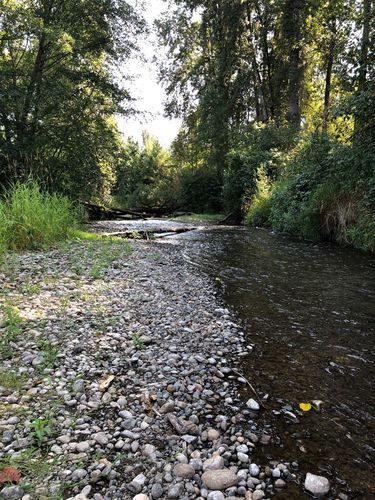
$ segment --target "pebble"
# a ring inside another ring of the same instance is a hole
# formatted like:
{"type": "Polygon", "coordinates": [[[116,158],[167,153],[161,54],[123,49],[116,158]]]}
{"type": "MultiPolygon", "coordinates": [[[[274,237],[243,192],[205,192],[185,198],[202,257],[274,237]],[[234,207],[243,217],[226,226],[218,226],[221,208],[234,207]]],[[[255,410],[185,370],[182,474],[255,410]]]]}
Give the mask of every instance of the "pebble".
{"type": "Polygon", "coordinates": [[[128,488],[132,492],[137,494],[140,493],[146,481],[146,476],[143,474],[139,474],[129,483],[128,488]]]}
{"type": "Polygon", "coordinates": [[[222,469],[218,470],[209,470],[203,473],[202,477],[202,481],[208,489],[215,490],[224,490],[233,486],[237,485],[238,481],[237,476],[233,470],[227,469],[222,469]]]}
{"type": "Polygon", "coordinates": [[[223,469],[224,465],[224,461],[223,457],[219,455],[216,455],[203,462],[203,471],[212,470],[216,470],[223,469]]]}
{"type": "Polygon", "coordinates": [[[0,491],[0,497],[4,500],[17,500],[22,498],[24,494],[24,492],[20,486],[14,486],[8,486],[4,488],[0,491]]]}
{"type": "Polygon", "coordinates": [[[101,445],[107,445],[109,441],[108,436],[103,432],[98,432],[92,436],[95,441],[101,445]]]}
{"type": "Polygon", "coordinates": [[[195,469],[192,466],[187,464],[180,463],[175,465],[174,470],[174,474],[179,477],[186,479],[192,479],[195,473],[195,469]]]}
{"type": "Polygon", "coordinates": [[[163,488],[161,484],[159,483],[155,483],[152,485],[151,492],[151,497],[154,499],[158,499],[162,497],[163,495],[163,488]]]}
{"type": "Polygon", "coordinates": [[[181,482],[170,487],[167,494],[167,498],[172,499],[179,499],[182,497],[183,491],[183,484],[182,486],[181,482]]]}
{"type": "Polygon", "coordinates": [[[218,430],[210,428],[207,432],[207,437],[209,441],[215,441],[220,437],[220,433],[218,430]]]}
{"type": "Polygon", "coordinates": [[[150,444],[147,444],[142,447],[142,455],[147,458],[151,460],[156,460],[156,447],[150,444]]]}
{"type": "Polygon", "coordinates": [[[249,468],[250,474],[254,478],[258,476],[260,472],[260,469],[258,465],[254,463],[251,463],[249,468]]]}
{"type": "Polygon", "coordinates": [[[207,497],[207,500],[224,500],[225,498],[222,492],[220,491],[212,491],[214,492],[210,492],[207,497]]]}
{"type": "Polygon", "coordinates": [[[260,408],[259,403],[255,400],[251,398],[247,401],[246,405],[249,406],[247,407],[254,411],[258,411],[260,408]]]}

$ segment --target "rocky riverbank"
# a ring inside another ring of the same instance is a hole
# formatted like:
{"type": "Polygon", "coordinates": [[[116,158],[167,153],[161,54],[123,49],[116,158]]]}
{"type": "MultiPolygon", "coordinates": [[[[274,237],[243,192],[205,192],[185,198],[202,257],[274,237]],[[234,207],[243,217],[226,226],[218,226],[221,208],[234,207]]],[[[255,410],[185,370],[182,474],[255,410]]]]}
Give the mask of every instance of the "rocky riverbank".
{"type": "Polygon", "coordinates": [[[221,306],[212,283],[186,265],[177,247],[149,242],[94,241],[70,243],[52,251],[14,256],[3,265],[0,275],[2,321],[0,351],[0,498],[7,499],[155,499],[207,499],[240,498],[259,500],[287,490],[298,478],[296,463],[254,463],[252,455],[259,442],[268,443],[270,436],[257,429],[254,418],[259,406],[253,393],[248,404],[240,394],[247,382],[238,375],[242,358],[251,348],[229,312],[221,306]]]}

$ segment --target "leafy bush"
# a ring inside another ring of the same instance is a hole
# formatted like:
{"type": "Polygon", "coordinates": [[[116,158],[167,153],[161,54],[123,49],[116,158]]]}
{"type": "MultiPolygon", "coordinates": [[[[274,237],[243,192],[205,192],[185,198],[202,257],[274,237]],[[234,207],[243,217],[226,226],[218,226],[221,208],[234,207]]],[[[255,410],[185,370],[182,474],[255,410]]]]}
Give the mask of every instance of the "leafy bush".
{"type": "Polygon", "coordinates": [[[375,218],[373,214],[361,213],[356,223],[347,229],[346,233],[347,241],[355,247],[365,251],[371,252],[375,252],[375,218]]]}
{"type": "Polygon", "coordinates": [[[57,194],[51,194],[42,191],[37,183],[30,181],[28,182],[15,184],[4,196],[0,203],[0,247],[3,251],[8,249],[13,250],[36,249],[47,247],[58,241],[66,239],[73,235],[74,231],[77,227],[82,214],[67,197],[57,194]]]}
{"type": "Polygon", "coordinates": [[[244,207],[248,207],[257,190],[257,176],[260,168],[262,168],[265,176],[271,180],[278,178],[288,157],[289,151],[294,145],[295,138],[291,129],[270,125],[266,126],[252,126],[245,133],[241,133],[228,155],[227,164],[228,166],[224,174],[223,199],[224,206],[228,212],[241,213],[244,207]]]}
{"type": "Polygon", "coordinates": [[[368,144],[355,144],[350,146],[332,141],[325,136],[318,135],[302,138],[272,189],[271,197],[266,199],[258,194],[252,199],[247,218],[249,223],[260,225],[270,225],[273,229],[314,240],[324,239],[352,245],[358,248],[372,251],[375,247],[375,212],[374,208],[375,190],[375,147],[368,144]]]}
{"type": "Polygon", "coordinates": [[[170,160],[170,156],[168,151],[162,148],[158,141],[146,133],[144,133],[142,146],[130,139],[125,145],[122,152],[122,156],[117,169],[117,181],[114,192],[115,201],[119,204],[127,208],[144,209],[163,209],[167,210],[175,206],[176,174],[170,160]]]}
{"type": "Polygon", "coordinates": [[[177,178],[176,203],[176,208],[196,212],[216,212],[221,210],[220,190],[220,183],[217,177],[217,173],[214,169],[207,166],[203,168],[199,166],[195,167],[190,165],[185,165],[178,171],[177,178]]]}
{"type": "Polygon", "coordinates": [[[246,214],[245,219],[246,224],[257,226],[268,226],[271,212],[271,186],[269,180],[266,175],[264,167],[260,167],[257,173],[256,192],[252,199],[246,214]]]}

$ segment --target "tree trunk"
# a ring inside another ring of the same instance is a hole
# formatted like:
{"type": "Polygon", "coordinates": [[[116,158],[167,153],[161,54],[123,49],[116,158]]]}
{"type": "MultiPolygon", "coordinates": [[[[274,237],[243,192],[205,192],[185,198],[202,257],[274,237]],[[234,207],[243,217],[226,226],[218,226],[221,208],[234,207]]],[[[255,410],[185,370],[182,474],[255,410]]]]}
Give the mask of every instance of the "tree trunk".
{"type": "Polygon", "coordinates": [[[247,23],[248,39],[249,46],[251,53],[251,63],[253,71],[254,85],[254,91],[256,102],[257,121],[264,122],[268,122],[268,115],[266,101],[264,91],[264,83],[261,76],[258,65],[256,57],[256,51],[253,40],[253,33],[251,19],[251,13],[249,3],[247,3],[246,6],[247,23]]]}
{"type": "Polygon", "coordinates": [[[307,6],[305,0],[286,0],[283,16],[283,31],[284,45],[289,52],[288,57],[288,66],[287,71],[288,79],[286,115],[288,123],[298,131],[301,125],[301,106],[302,86],[304,74],[303,53],[304,34],[307,14],[307,6]]]}
{"type": "MultiPolygon", "coordinates": [[[[369,63],[368,55],[370,44],[371,17],[372,15],[372,0],[363,0],[363,6],[362,15],[363,23],[360,53],[358,79],[358,96],[367,91],[367,75],[369,63]]],[[[357,112],[355,117],[354,136],[355,140],[361,141],[364,134],[363,130],[366,125],[365,121],[361,115],[357,112]]]]}
{"type": "Polygon", "coordinates": [[[365,91],[367,86],[366,81],[368,65],[368,52],[370,41],[370,30],[371,8],[372,0],[363,0],[363,27],[361,44],[361,48],[359,66],[358,89],[361,92],[365,91]]]}
{"type": "Polygon", "coordinates": [[[322,124],[323,133],[327,133],[329,118],[330,104],[331,84],[332,72],[334,60],[335,51],[336,43],[336,19],[334,22],[331,36],[328,55],[327,60],[327,64],[325,80],[324,106],[323,115],[323,126],[322,124]]]}

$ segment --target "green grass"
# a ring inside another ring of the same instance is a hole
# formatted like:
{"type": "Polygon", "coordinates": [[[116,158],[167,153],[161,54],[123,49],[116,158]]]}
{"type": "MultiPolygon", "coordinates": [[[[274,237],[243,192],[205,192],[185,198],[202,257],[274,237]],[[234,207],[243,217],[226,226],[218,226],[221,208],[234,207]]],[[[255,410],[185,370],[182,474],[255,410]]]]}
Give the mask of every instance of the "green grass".
{"type": "Polygon", "coordinates": [[[18,391],[22,389],[27,381],[27,377],[24,375],[20,375],[14,371],[10,370],[0,370],[0,385],[8,389],[16,390],[18,391]]]}
{"type": "Polygon", "coordinates": [[[144,349],[145,346],[143,341],[142,338],[141,334],[137,333],[134,333],[132,337],[132,343],[134,348],[138,350],[140,350],[144,349]]]}
{"type": "Polygon", "coordinates": [[[20,289],[21,293],[29,295],[38,294],[41,292],[41,285],[39,284],[28,282],[24,282],[20,287],[20,289]]]}
{"type": "Polygon", "coordinates": [[[47,439],[51,436],[53,431],[52,428],[52,420],[49,418],[37,418],[32,422],[31,426],[32,432],[31,430],[30,436],[35,442],[40,449],[47,439]]]}
{"type": "Polygon", "coordinates": [[[13,350],[10,344],[15,341],[21,332],[21,326],[23,321],[19,313],[18,308],[8,304],[2,305],[0,310],[1,314],[1,318],[0,325],[2,331],[0,331],[0,359],[7,359],[11,358],[13,354],[13,350]]]}
{"type": "Polygon", "coordinates": [[[40,371],[46,368],[53,368],[58,356],[59,352],[56,346],[49,341],[44,339],[43,339],[37,344],[43,356],[43,363],[39,367],[40,371]]]}
{"type": "Polygon", "coordinates": [[[28,448],[20,452],[0,458],[0,470],[8,466],[15,468],[21,472],[22,476],[20,486],[26,491],[31,493],[35,492],[35,488],[38,486],[49,476],[56,465],[57,459],[52,459],[45,457],[39,449],[28,448]]]}
{"type": "Polygon", "coordinates": [[[57,194],[50,194],[41,190],[37,183],[31,181],[24,183],[17,183],[8,191],[0,202],[0,251],[11,250],[42,249],[48,247],[55,243],[72,237],[79,224],[81,215],[78,210],[67,197],[57,194]]]}
{"type": "Polygon", "coordinates": [[[220,213],[201,213],[195,214],[194,212],[194,214],[179,216],[172,218],[172,220],[174,220],[184,222],[218,222],[224,218],[226,214],[220,213]]]}

